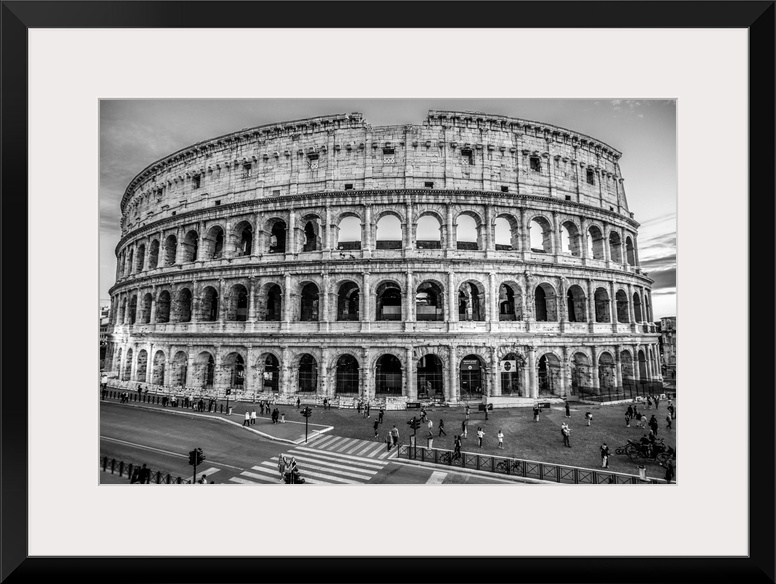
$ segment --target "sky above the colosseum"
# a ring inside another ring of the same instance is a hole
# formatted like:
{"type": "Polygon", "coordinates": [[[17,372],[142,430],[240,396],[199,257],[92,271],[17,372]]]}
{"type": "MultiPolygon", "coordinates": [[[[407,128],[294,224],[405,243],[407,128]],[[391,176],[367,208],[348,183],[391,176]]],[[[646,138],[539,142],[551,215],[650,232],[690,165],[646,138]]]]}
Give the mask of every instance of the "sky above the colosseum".
{"type": "Polygon", "coordinates": [[[674,100],[634,100],[604,99],[574,100],[498,99],[494,100],[432,99],[383,100],[377,99],[273,99],[269,100],[102,100],[100,108],[100,304],[109,305],[109,288],[114,283],[116,263],[114,250],[120,236],[120,200],[130,180],[151,163],[171,153],[200,141],[254,126],[330,114],[361,112],[370,125],[422,124],[429,109],[483,112],[545,122],[583,133],[602,141],[623,153],[620,164],[629,206],[639,224],[639,257],[642,268],[653,278],[653,310],[655,319],[676,314],[676,106],[674,100]]]}

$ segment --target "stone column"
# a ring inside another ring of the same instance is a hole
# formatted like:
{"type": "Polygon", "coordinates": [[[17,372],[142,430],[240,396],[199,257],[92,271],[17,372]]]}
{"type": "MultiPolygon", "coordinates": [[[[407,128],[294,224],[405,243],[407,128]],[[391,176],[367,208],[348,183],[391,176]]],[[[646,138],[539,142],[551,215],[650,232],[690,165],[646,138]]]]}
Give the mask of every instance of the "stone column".
{"type": "Polygon", "coordinates": [[[640,344],[633,344],[633,368],[634,378],[636,382],[641,380],[640,368],[639,355],[640,344]]]}
{"type": "Polygon", "coordinates": [[[527,219],[527,212],[525,209],[521,209],[520,213],[521,229],[521,245],[523,253],[529,253],[531,249],[530,240],[530,232],[527,219]]]}
{"type": "Polygon", "coordinates": [[[553,238],[552,242],[553,248],[553,253],[556,257],[557,262],[557,256],[562,253],[562,249],[560,233],[560,227],[556,211],[552,211],[552,220],[553,238]]]}
{"type": "Polygon", "coordinates": [[[496,347],[490,347],[490,367],[491,373],[489,387],[489,396],[500,396],[501,394],[500,374],[498,364],[497,350],[496,347]]]}
{"type": "Polygon", "coordinates": [[[224,379],[227,377],[223,367],[222,356],[223,358],[221,345],[216,345],[215,351],[213,383],[213,387],[217,394],[219,394],[221,389],[225,389],[231,386],[231,379],[224,379]]]}
{"type": "Polygon", "coordinates": [[[610,281],[610,321],[613,326],[613,331],[616,331],[617,323],[617,314],[616,291],[616,285],[615,281],[610,281]]]}
{"type": "Polygon", "coordinates": [[[633,237],[634,257],[635,261],[635,265],[636,267],[640,267],[638,248],[637,241],[637,237],[635,233],[634,232],[633,237]]]}
{"type": "Polygon", "coordinates": [[[453,209],[452,205],[448,204],[447,207],[447,249],[452,250],[456,249],[456,239],[455,226],[453,220],[453,209]]]}
{"type": "Polygon", "coordinates": [[[248,322],[255,323],[256,321],[256,295],[255,288],[256,280],[254,276],[249,276],[248,317],[248,322]]]}
{"type": "Polygon", "coordinates": [[[622,388],[623,386],[622,370],[621,351],[620,345],[614,345],[615,355],[615,382],[618,389],[622,388]]]}
{"type": "Polygon", "coordinates": [[[187,346],[187,356],[188,354],[185,387],[192,387],[194,384],[194,355],[194,351],[192,346],[187,346]]]}
{"type": "Polygon", "coordinates": [[[530,384],[526,389],[526,393],[530,393],[530,397],[535,399],[538,398],[538,374],[536,360],[536,348],[532,346],[528,348],[528,353],[530,384]]]}
{"type": "Polygon", "coordinates": [[[631,284],[628,284],[627,287],[628,300],[629,318],[629,323],[631,324],[631,328],[635,331],[635,322],[636,324],[635,315],[635,308],[633,300],[633,288],[631,284]]]}
{"type": "Polygon", "coordinates": [[[219,296],[218,317],[218,322],[223,324],[225,320],[227,299],[224,296],[224,279],[219,279],[219,287],[218,292],[219,296]]]}
{"type": "Polygon", "coordinates": [[[330,350],[327,348],[323,348],[321,359],[321,374],[320,378],[321,380],[320,395],[331,399],[333,393],[331,390],[331,382],[329,378],[329,368],[330,350]]]}
{"type": "Polygon", "coordinates": [[[370,349],[367,347],[363,347],[363,359],[364,365],[362,369],[363,373],[362,377],[363,385],[361,395],[368,400],[374,399],[375,395],[375,389],[374,370],[370,363],[370,349]]]}
{"type": "Polygon", "coordinates": [[[598,352],[595,347],[591,347],[592,357],[592,385],[594,389],[596,394],[600,394],[599,372],[598,361],[598,352]]]}
{"type": "Polygon", "coordinates": [[[151,290],[151,303],[149,321],[150,324],[155,324],[156,322],[157,301],[157,297],[156,286],[153,286],[151,290]]]}
{"type": "Polygon", "coordinates": [[[562,360],[560,366],[560,389],[562,397],[566,397],[569,393],[568,389],[569,385],[568,380],[570,371],[569,370],[568,347],[564,345],[561,349],[562,360]]]}
{"type": "Polygon", "coordinates": [[[322,306],[323,318],[318,319],[324,323],[327,328],[329,323],[332,320],[336,321],[336,317],[331,320],[330,309],[330,297],[332,293],[330,286],[329,275],[326,271],[321,274],[322,278],[323,308],[322,306]]]}
{"type": "Polygon", "coordinates": [[[284,273],[284,300],[282,308],[283,316],[283,322],[287,324],[290,322],[291,314],[291,277],[290,273],[284,273]]]}
{"type": "Polygon", "coordinates": [[[596,321],[595,291],[595,287],[591,278],[587,278],[588,298],[588,312],[589,312],[587,321],[591,326],[591,330],[593,329],[593,325],[596,321]]]}
{"type": "Polygon", "coordinates": [[[409,401],[417,401],[417,389],[416,387],[413,363],[413,347],[405,347],[406,361],[405,369],[406,373],[406,395],[409,401]]]}
{"type": "Polygon", "coordinates": [[[371,305],[372,299],[371,300],[370,280],[369,282],[370,272],[364,272],[362,278],[363,276],[363,310],[361,316],[362,322],[371,322],[371,305]]]}
{"type": "Polygon", "coordinates": [[[256,256],[262,253],[263,250],[260,249],[260,236],[262,228],[261,227],[261,215],[258,213],[254,213],[254,227],[252,247],[252,251],[251,256],[256,256]]]}
{"type": "Polygon", "coordinates": [[[405,249],[410,250],[414,249],[414,240],[413,235],[415,224],[413,217],[413,210],[412,203],[408,202],[405,205],[405,211],[406,217],[404,229],[405,229],[404,235],[405,239],[405,249]]]}
{"type": "Polygon", "coordinates": [[[457,302],[458,292],[454,286],[454,275],[453,271],[448,271],[448,304],[449,314],[447,320],[449,322],[458,322],[458,317],[457,302]]]}
{"type": "Polygon", "coordinates": [[[489,251],[495,251],[495,239],[493,229],[492,205],[486,205],[485,209],[486,231],[486,249],[489,251]]]}
{"type": "Polygon", "coordinates": [[[415,297],[413,281],[413,273],[409,270],[405,272],[406,278],[406,282],[405,286],[406,290],[406,305],[404,318],[406,322],[413,322],[416,320],[415,309],[415,297]]]}
{"type": "Polygon", "coordinates": [[[458,368],[456,347],[453,345],[449,345],[449,362],[450,362],[448,374],[449,374],[449,386],[446,398],[449,401],[456,402],[459,400],[458,379],[458,368]]]}
{"type": "Polygon", "coordinates": [[[182,244],[184,236],[183,228],[179,226],[176,231],[176,240],[177,244],[176,247],[175,264],[177,265],[183,263],[183,253],[184,247],[182,244]]]}
{"type": "Polygon", "coordinates": [[[603,240],[602,245],[603,243],[604,258],[603,258],[608,264],[611,260],[611,252],[609,238],[610,233],[611,229],[605,224],[603,226],[603,235],[602,233],[603,240]]]}
{"type": "Polygon", "coordinates": [[[150,255],[151,241],[152,241],[150,237],[148,237],[146,243],[143,265],[145,270],[150,270],[155,267],[150,266],[150,255]]]}
{"type": "Polygon", "coordinates": [[[289,209],[289,220],[287,233],[286,250],[286,254],[293,253],[297,253],[296,234],[296,213],[294,209],[289,209]]]}
{"type": "Polygon", "coordinates": [[[372,241],[372,209],[371,205],[365,205],[365,219],[362,231],[363,249],[369,251],[373,250],[372,241]]]}
{"type": "Polygon", "coordinates": [[[166,389],[171,385],[172,362],[175,352],[174,346],[171,345],[168,349],[167,353],[167,357],[165,360],[165,364],[162,384],[166,389]]]}
{"type": "Polygon", "coordinates": [[[589,233],[588,232],[588,220],[584,217],[580,217],[581,232],[580,235],[580,244],[581,248],[580,252],[580,256],[585,260],[589,259],[588,242],[589,233]]]}
{"type": "Polygon", "coordinates": [[[331,251],[331,220],[332,222],[331,213],[331,208],[327,205],[325,209],[325,220],[326,222],[324,236],[323,235],[324,243],[324,251],[331,251]]]}
{"type": "Polygon", "coordinates": [[[496,283],[496,272],[489,272],[490,298],[490,302],[488,303],[490,311],[489,320],[492,323],[498,322],[499,318],[498,301],[498,291],[496,283]]]}
{"type": "Polygon", "coordinates": [[[289,356],[289,350],[287,346],[281,348],[281,356],[282,360],[281,367],[281,386],[279,389],[279,393],[284,396],[288,395],[290,387],[290,379],[289,356]]]}

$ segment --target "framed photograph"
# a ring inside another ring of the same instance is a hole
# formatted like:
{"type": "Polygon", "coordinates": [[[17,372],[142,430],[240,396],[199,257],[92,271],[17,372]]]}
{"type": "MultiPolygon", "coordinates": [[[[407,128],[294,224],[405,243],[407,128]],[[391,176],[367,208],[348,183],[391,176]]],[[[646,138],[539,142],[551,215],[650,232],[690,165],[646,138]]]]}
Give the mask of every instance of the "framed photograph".
{"type": "Polygon", "coordinates": [[[773,289],[774,2],[631,2],[369,3],[376,17],[361,16],[352,3],[71,2],[2,2],[2,159],[6,293],[2,427],[2,581],[29,583],[68,576],[84,581],[226,582],[250,576],[270,581],[475,581],[480,580],[773,582],[773,393],[760,374],[774,344],[755,332],[773,318],[773,303],[756,298],[773,289]],[[182,427],[193,420],[205,425],[194,442],[182,427]]]}

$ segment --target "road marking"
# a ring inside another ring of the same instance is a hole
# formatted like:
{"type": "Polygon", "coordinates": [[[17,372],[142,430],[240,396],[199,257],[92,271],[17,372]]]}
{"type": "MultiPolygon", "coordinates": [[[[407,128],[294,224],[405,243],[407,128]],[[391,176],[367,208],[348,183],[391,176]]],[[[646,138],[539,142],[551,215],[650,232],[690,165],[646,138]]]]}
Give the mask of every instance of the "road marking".
{"type": "MultiPolygon", "coordinates": [[[[300,455],[302,454],[296,456],[297,460],[304,462],[311,462],[316,464],[320,464],[336,468],[354,471],[368,475],[375,475],[382,468],[365,469],[367,468],[355,468],[351,465],[337,464],[341,461],[333,461],[320,457],[316,457],[308,455],[300,455]]],[[[337,472],[336,470],[331,472],[337,472]]]]}
{"type": "Polygon", "coordinates": [[[215,468],[210,468],[208,469],[200,472],[195,475],[196,476],[196,480],[198,480],[204,475],[210,476],[210,475],[219,471],[221,469],[215,468]]]}
{"type": "MultiPolygon", "coordinates": [[[[268,473],[274,475],[272,478],[266,477],[263,475],[258,474],[247,471],[245,471],[240,475],[264,481],[273,482],[278,482],[281,480],[278,475],[277,471],[268,473]]],[[[266,469],[261,468],[253,467],[254,469],[259,470],[266,471],[266,469]]]]}
{"type": "Polygon", "coordinates": [[[338,437],[336,436],[327,436],[327,437],[321,440],[316,442],[315,446],[319,448],[323,448],[324,446],[332,443],[338,439],[338,437]]]}
{"type": "MultiPolygon", "coordinates": [[[[380,464],[378,461],[366,459],[362,457],[359,457],[345,454],[337,453],[336,454],[332,453],[331,456],[337,457],[350,460],[354,460],[358,462],[376,464],[380,464]]],[[[307,447],[297,446],[294,450],[307,452],[312,453],[321,453],[322,451],[307,447]]]]}
{"type": "Polygon", "coordinates": [[[356,450],[360,449],[363,445],[363,441],[359,440],[356,446],[351,449],[347,451],[347,454],[353,454],[356,450]]]}
{"type": "Polygon", "coordinates": [[[362,467],[366,469],[381,470],[387,463],[385,462],[375,461],[367,459],[360,461],[355,461],[342,458],[338,454],[321,453],[301,452],[294,450],[288,453],[294,456],[304,456],[341,463],[345,463],[354,467],[362,467]]]}
{"type": "Polygon", "coordinates": [[[384,446],[385,448],[385,443],[381,441],[372,447],[371,452],[370,450],[366,456],[371,457],[375,456],[384,446]]]}
{"type": "Polygon", "coordinates": [[[342,452],[349,447],[353,445],[354,441],[354,440],[349,439],[344,443],[338,446],[334,451],[338,452],[342,452]]]}
{"type": "Polygon", "coordinates": [[[337,439],[331,442],[325,446],[325,449],[330,449],[334,447],[335,445],[339,445],[343,443],[348,438],[344,438],[338,437],[337,439]]]}
{"type": "Polygon", "coordinates": [[[442,484],[444,480],[448,475],[448,473],[439,471],[434,471],[425,484],[442,484]]]}
{"type": "MultiPolygon", "coordinates": [[[[304,466],[300,466],[300,472],[310,472],[306,470],[311,468],[315,470],[331,472],[331,473],[348,477],[361,479],[366,481],[370,480],[377,471],[359,471],[363,473],[371,473],[369,474],[359,474],[352,472],[346,472],[346,470],[338,470],[343,469],[354,470],[347,466],[329,463],[310,458],[303,457],[299,457],[299,461],[305,463],[304,466]]],[[[261,464],[271,465],[272,463],[268,462],[264,462],[261,464]]]]}
{"type": "MultiPolygon", "coordinates": [[[[244,484],[250,484],[254,485],[259,483],[253,480],[249,480],[238,477],[231,477],[229,480],[233,482],[244,484]]],[[[264,481],[266,481],[272,484],[280,484],[280,481],[271,481],[270,479],[254,475],[258,478],[264,481]]]]}
{"type": "Polygon", "coordinates": [[[374,447],[374,443],[371,443],[367,445],[367,446],[357,453],[358,456],[363,456],[366,451],[369,450],[374,447]]]}
{"type": "Polygon", "coordinates": [[[396,447],[392,447],[391,451],[387,451],[377,457],[377,458],[382,459],[386,458],[392,455],[398,450],[398,446],[396,447]]]}

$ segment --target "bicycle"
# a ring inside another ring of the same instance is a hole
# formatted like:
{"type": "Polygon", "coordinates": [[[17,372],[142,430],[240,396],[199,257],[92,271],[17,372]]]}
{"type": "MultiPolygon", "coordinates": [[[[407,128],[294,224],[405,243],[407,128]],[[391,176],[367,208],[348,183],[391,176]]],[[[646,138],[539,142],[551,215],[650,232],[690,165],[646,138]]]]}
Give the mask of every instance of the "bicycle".
{"type": "Polygon", "coordinates": [[[496,465],[496,471],[506,474],[522,474],[522,465],[520,461],[514,460],[510,461],[507,460],[500,462],[496,465]]]}

